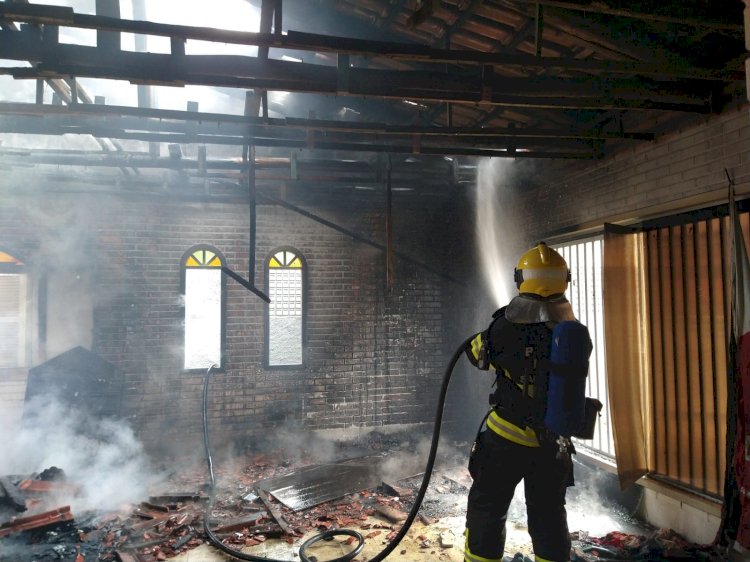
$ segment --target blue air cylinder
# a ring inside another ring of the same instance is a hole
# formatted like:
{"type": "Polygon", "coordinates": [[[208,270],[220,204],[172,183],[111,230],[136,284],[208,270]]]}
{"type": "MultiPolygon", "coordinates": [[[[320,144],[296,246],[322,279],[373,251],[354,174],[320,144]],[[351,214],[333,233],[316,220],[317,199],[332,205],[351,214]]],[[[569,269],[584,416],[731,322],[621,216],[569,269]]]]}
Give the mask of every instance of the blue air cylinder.
{"type": "Polygon", "coordinates": [[[547,402],[545,417],[545,425],[552,431],[565,437],[569,437],[579,432],[584,427],[585,399],[585,386],[592,346],[587,327],[576,321],[565,321],[556,325],[553,331],[552,337],[547,402]]]}

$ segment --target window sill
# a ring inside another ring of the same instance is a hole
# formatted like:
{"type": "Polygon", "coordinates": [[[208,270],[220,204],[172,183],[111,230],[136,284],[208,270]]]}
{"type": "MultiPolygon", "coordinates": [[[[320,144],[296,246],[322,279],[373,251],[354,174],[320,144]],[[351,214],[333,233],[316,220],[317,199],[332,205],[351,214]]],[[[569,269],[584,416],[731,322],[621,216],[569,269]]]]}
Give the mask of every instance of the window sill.
{"type": "Polygon", "coordinates": [[[639,479],[636,484],[644,488],[663,494],[689,506],[717,517],[721,517],[722,509],[722,501],[704,496],[696,492],[694,493],[658,479],[647,475],[639,479]]]}
{"type": "Polygon", "coordinates": [[[580,445],[576,450],[576,455],[582,462],[613,474],[617,474],[617,467],[614,460],[604,456],[596,454],[595,452],[587,449],[580,445]]]}

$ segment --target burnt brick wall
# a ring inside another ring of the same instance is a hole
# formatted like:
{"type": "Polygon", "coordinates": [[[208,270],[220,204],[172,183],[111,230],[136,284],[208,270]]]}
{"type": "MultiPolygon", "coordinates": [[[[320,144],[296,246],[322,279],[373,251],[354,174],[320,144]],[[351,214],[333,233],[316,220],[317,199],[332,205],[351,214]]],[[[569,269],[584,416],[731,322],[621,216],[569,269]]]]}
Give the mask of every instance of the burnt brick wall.
{"type": "MultiPolygon", "coordinates": [[[[232,280],[226,278],[226,372],[213,375],[209,392],[211,432],[219,439],[234,442],[291,431],[431,422],[450,341],[445,337],[452,304],[448,296],[452,282],[405,259],[396,258],[393,289],[386,288],[385,253],[284,208],[261,204],[257,211],[256,285],[265,291],[265,259],[277,246],[293,246],[306,259],[306,362],[302,368],[264,369],[264,302],[232,280]]],[[[203,374],[182,371],[182,312],[180,290],[180,260],[194,244],[210,244],[222,252],[230,268],[248,277],[248,211],[245,203],[183,202],[168,198],[122,199],[109,195],[56,194],[47,198],[48,204],[73,208],[82,219],[77,232],[86,232],[86,252],[73,267],[90,269],[93,280],[93,350],[125,374],[122,411],[153,449],[201,447],[203,374]]],[[[454,207],[447,200],[435,202],[426,210],[424,198],[394,198],[394,247],[439,270],[456,266],[443,255],[458,238],[450,234],[454,207]]],[[[383,194],[361,196],[350,193],[299,202],[304,208],[381,244],[385,244],[383,194]]],[[[54,238],[66,238],[64,225],[44,229],[33,209],[38,199],[20,196],[8,198],[3,213],[15,219],[0,222],[0,242],[9,248],[37,247],[42,256],[54,238]]]]}
{"type": "Polygon", "coordinates": [[[564,167],[540,166],[531,174],[533,178],[524,193],[526,200],[522,219],[531,232],[547,235],[599,227],[605,222],[630,221],[671,214],[675,212],[725,203],[727,199],[727,170],[736,182],[736,191],[739,197],[749,193],[750,167],[750,108],[746,105],[715,116],[706,117],[702,122],[686,126],[681,130],[661,136],[652,142],[639,142],[609,158],[564,167]]]}

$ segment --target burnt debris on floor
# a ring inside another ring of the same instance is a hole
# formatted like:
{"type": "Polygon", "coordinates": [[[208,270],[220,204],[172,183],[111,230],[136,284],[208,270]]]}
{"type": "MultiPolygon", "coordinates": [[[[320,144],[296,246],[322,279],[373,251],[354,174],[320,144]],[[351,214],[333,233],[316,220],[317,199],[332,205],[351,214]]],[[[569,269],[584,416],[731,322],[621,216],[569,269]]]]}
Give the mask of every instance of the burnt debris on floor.
{"type": "MultiPolygon", "coordinates": [[[[291,545],[309,533],[356,526],[368,539],[389,540],[395,535],[412,505],[422,476],[400,480],[398,465],[406,476],[415,474],[410,465],[422,460],[413,456],[414,446],[392,455],[384,453],[334,462],[312,463],[309,456],[290,462],[282,452],[252,453],[217,468],[216,499],[210,522],[215,533],[226,544],[237,549],[256,546],[270,539],[279,539],[291,545]],[[289,495],[307,495],[306,501],[293,505],[289,495]]],[[[53,466],[39,474],[5,476],[0,479],[0,558],[23,562],[46,560],[148,562],[168,559],[207,542],[202,526],[208,498],[205,463],[201,459],[175,472],[162,488],[135,504],[110,512],[76,512],[75,506],[76,487],[67,480],[64,470],[53,466]]],[[[367,449],[384,451],[385,445],[380,441],[367,449]]],[[[422,514],[421,523],[434,523],[434,519],[422,514]]],[[[425,541],[424,549],[436,546],[425,541]]],[[[446,534],[445,544],[453,547],[446,534]]]]}
{"type": "MultiPolygon", "coordinates": [[[[323,462],[306,453],[292,461],[284,451],[252,452],[217,465],[216,501],[209,520],[213,531],[227,546],[247,552],[276,543],[288,545],[291,559],[300,542],[314,533],[336,529],[357,529],[369,543],[382,547],[396,535],[414,502],[423,475],[417,469],[423,460],[416,443],[407,439],[389,443],[389,437],[374,435],[365,448],[349,447],[345,450],[370,451],[368,455],[323,462]]],[[[49,467],[37,474],[0,476],[0,559],[21,562],[63,561],[154,562],[177,557],[207,543],[203,527],[209,492],[204,460],[172,463],[173,474],[147,497],[112,511],[77,511],[75,507],[76,488],[62,467],[49,467]]],[[[465,468],[455,459],[436,468],[415,526],[413,547],[425,554],[425,560],[459,561],[462,557],[462,518],[471,481],[465,468]]],[[[608,560],[672,561],[683,560],[720,560],[710,548],[692,545],[672,532],[641,527],[643,534],[614,531],[597,537],[571,527],[576,561],[589,562],[608,560]]],[[[520,536],[526,531],[522,523],[508,522],[520,536]]],[[[408,555],[405,549],[396,549],[394,559],[408,555]]],[[[365,560],[372,555],[364,551],[356,560],[365,560]]],[[[519,549],[530,555],[529,545],[519,549]]],[[[517,546],[509,539],[509,549],[517,546]]],[[[354,543],[352,536],[343,543],[354,543]]]]}

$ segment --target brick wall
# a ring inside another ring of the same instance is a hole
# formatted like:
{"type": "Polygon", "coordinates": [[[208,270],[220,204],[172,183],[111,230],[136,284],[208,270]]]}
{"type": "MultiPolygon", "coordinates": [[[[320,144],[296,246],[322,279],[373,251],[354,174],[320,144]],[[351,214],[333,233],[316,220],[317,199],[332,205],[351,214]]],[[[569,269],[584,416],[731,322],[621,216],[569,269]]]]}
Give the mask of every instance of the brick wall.
{"type": "MultiPolygon", "coordinates": [[[[227,278],[226,341],[226,372],[213,375],[209,395],[211,429],[218,439],[236,442],[277,432],[431,422],[447,354],[446,334],[449,280],[406,259],[395,258],[395,284],[389,292],[385,282],[385,255],[381,251],[282,207],[261,204],[257,211],[256,285],[265,291],[264,259],[278,246],[293,246],[305,257],[307,268],[306,364],[300,368],[264,369],[264,302],[232,280],[227,278]]],[[[248,277],[248,212],[245,203],[177,202],[162,198],[121,200],[110,195],[47,195],[47,204],[73,209],[80,221],[74,239],[85,243],[69,268],[85,270],[93,281],[93,350],[124,372],[123,416],[128,417],[148,445],[162,449],[199,447],[201,438],[203,374],[182,372],[182,313],[180,293],[180,260],[194,244],[209,244],[222,251],[231,269],[248,277]]],[[[447,200],[432,200],[430,209],[424,209],[424,198],[394,197],[394,247],[439,270],[456,267],[448,258],[453,239],[450,215],[456,209],[447,200]]],[[[381,244],[385,244],[382,194],[359,195],[353,192],[316,198],[315,208],[304,202],[304,208],[381,244]]],[[[0,220],[0,242],[6,247],[36,247],[39,258],[68,236],[62,223],[53,228],[39,224],[40,215],[32,210],[37,200],[33,197],[8,197],[0,218],[15,217],[13,221],[0,220]]]]}
{"type": "Polygon", "coordinates": [[[718,116],[709,116],[701,123],[661,137],[652,142],[639,142],[603,161],[560,166],[550,163],[525,164],[531,187],[525,190],[524,220],[530,232],[544,236],[600,226],[604,223],[642,219],[725,202],[727,197],[725,167],[737,182],[737,194],[750,193],[750,126],[749,109],[745,106],[718,116]]]}

